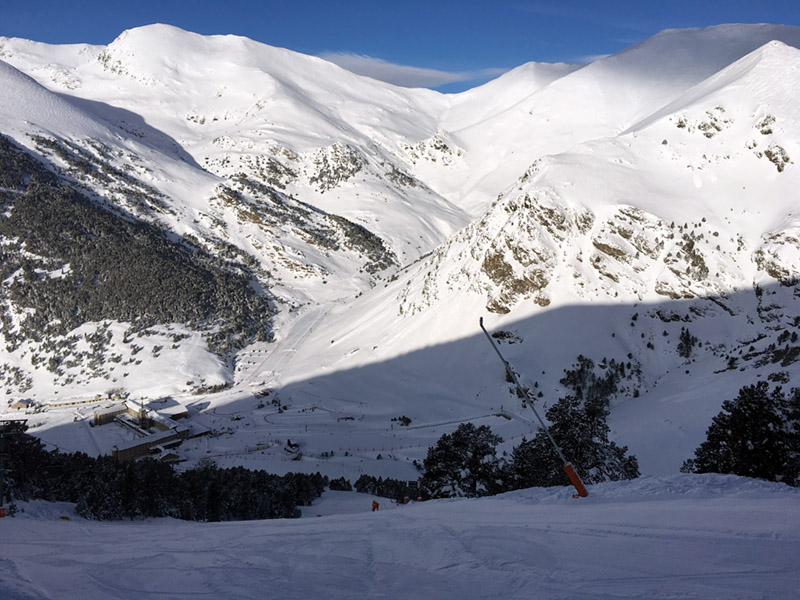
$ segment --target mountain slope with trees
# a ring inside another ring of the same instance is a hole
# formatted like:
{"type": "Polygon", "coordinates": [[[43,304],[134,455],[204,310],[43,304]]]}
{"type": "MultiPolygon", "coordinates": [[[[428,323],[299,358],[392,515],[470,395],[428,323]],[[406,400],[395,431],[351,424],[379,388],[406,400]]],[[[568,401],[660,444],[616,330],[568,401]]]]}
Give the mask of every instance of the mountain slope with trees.
{"type": "Polygon", "coordinates": [[[476,90],[456,95],[398,88],[345,72],[331,63],[232,36],[204,36],[158,25],[132,29],[107,46],[57,46],[0,38],[0,129],[3,133],[2,240],[4,309],[0,377],[7,402],[27,398],[41,405],[33,432],[66,449],[108,453],[113,434],[87,434],[88,411],[75,415],[48,409],[57,398],[84,398],[120,389],[142,399],[172,397],[217,436],[184,446],[190,463],[214,453],[227,467],[246,460],[284,472],[296,460],[305,469],[356,480],[363,473],[413,481],[429,447],[467,421],[503,437],[497,454],[537,445],[526,402],[511,389],[476,330],[481,315],[500,339],[542,414],[583,425],[585,445],[560,432],[585,465],[584,477],[614,478],[640,472],[670,474],[702,443],[706,426],[738,389],[765,381],[791,389],[798,376],[800,225],[797,209],[799,28],[761,25],[668,31],[583,67],[527,65],[476,90]],[[592,363],[593,377],[613,390],[601,400],[561,379],[581,356],[592,363]],[[603,474],[597,456],[617,464],[603,474]]]}

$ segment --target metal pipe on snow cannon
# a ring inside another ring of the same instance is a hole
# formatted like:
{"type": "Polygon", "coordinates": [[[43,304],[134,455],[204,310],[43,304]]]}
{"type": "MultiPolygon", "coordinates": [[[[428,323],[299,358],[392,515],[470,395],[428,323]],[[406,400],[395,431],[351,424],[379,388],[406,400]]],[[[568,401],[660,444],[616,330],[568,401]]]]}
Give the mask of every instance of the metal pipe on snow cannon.
{"type": "Polygon", "coordinates": [[[491,336],[483,325],[483,317],[480,317],[479,323],[481,328],[495,351],[502,362],[521,396],[526,397],[529,401],[529,405],[541,426],[557,453],[563,465],[563,469],[577,492],[573,497],[587,497],[588,493],[578,474],[574,469],[572,464],[567,461],[560,448],[550,433],[548,428],[534,407],[534,401],[528,393],[526,389],[521,386],[515,373],[509,362],[503,357],[491,336]]]}

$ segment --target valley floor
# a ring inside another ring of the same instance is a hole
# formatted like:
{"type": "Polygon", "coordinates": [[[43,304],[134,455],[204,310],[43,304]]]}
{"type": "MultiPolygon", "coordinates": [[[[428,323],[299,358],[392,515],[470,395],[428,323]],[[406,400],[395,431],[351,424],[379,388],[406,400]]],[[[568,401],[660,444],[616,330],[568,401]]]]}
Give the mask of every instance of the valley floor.
{"type": "Polygon", "coordinates": [[[588,499],[574,500],[566,488],[530,489],[485,499],[434,501],[354,514],[358,509],[369,511],[372,498],[353,493],[327,492],[316,506],[305,510],[306,519],[202,524],[163,519],[106,523],[58,519],[70,510],[69,505],[28,504],[25,513],[0,521],[0,596],[9,600],[91,598],[332,598],[721,598],[795,598],[800,584],[800,490],[732,476],[706,475],[677,475],[592,486],[588,499]]]}

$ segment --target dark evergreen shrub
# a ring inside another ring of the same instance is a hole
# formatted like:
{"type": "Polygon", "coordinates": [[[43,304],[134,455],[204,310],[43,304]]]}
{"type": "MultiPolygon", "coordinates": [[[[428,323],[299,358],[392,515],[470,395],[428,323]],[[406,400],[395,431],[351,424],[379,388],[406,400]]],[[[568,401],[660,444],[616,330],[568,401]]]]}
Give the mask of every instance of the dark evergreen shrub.
{"type": "Polygon", "coordinates": [[[768,382],[762,381],[752,385],[741,388],[736,399],[723,402],[721,412],[714,417],[706,433],[707,439],[695,450],[695,458],[685,462],[682,470],[697,473],[727,473],[798,485],[800,473],[800,389],[794,388],[787,397],[779,386],[770,392],[768,382]]]}
{"type": "Polygon", "coordinates": [[[687,328],[682,328],[677,347],[678,355],[687,359],[691,357],[694,348],[699,340],[689,332],[687,328]]]}
{"type": "MultiPolygon", "coordinates": [[[[568,396],[561,399],[547,411],[546,416],[551,423],[549,431],[569,462],[571,462],[585,484],[631,479],[639,476],[638,462],[635,457],[627,454],[627,447],[621,447],[607,438],[610,431],[606,421],[609,412],[607,402],[600,398],[584,401],[575,396],[568,396]]],[[[569,481],[563,469],[563,464],[545,433],[540,430],[532,440],[523,442],[513,450],[510,468],[510,480],[513,487],[569,485],[569,481]]]]}
{"type": "Polygon", "coordinates": [[[433,447],[429,448],[427,456],[424,461],[424,473],[420,480],[420,485],[430,497],[437,498],[458,496],[475,497],[496,493],[502,489],[503,474],[496,452],[497,443],[502,442],[502,438],[492,433],[491,429],[485,425],[478,427],[471,423],[461,423],[453,434],[444,434],[433,447]]]}

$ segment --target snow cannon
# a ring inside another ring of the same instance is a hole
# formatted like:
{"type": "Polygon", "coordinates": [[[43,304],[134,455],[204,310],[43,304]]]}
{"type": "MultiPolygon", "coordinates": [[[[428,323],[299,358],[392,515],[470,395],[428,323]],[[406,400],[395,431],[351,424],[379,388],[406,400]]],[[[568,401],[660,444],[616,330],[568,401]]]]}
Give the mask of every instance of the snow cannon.
{"type": "Polygon", "coordinates": [[[483,324],[483,317],[480,317],[479,323],[481,328],[495,351],[503,363],[507,373],[512,379],[520,396],[528,399],[528,405],[533,412],[546,435],[556,451],[563,465],[563,469],[577,492],[577,494],[573,494],[573,498],[583,497],[587,497],[588,493],[578,474],[574,469],[571,463],[567,461],[558,445],[555,441],[544,422],[534,407],[534,400],[529,394],[527,389],[520,385],[514,370],[509,362],[503,357],[491,336],[485,328],[483,324]]]}
{"type": "Polygon", "coordinates": [[[575,471],[571,463],[567,463],[563,465],[563,469],[567,475],[570,481],[578,493],[573,495],[573,498],[582,497],[587,497],[588,493],[579,476],[575,471]]]}

